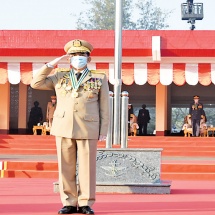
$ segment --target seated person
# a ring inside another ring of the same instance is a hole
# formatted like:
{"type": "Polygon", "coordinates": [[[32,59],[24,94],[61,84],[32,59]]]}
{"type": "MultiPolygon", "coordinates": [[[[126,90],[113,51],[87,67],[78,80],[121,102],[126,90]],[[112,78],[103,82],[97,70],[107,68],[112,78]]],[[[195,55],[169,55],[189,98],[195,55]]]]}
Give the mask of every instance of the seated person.
{"type": "MultiPolygon", "coordinates": [[[[191,133],[192,135],[192,126],[191,117],[192,116],[188,115],[186,116],[185,116],[184,120],[184,124],[182,128],[182,131],[183,129],[186,137],[187,135],[187,133],[189,137],[191,133]]],[[[207,119],[205,115],[204,114],[201,118],[200,123],[200,136],[205,136],[205,133],[207,129],[207,123],[206,125],[207,119]]]]}
{"type": "Polygon", "coordinates": [[[134,114],[130,114],[130,132],[131,136],[136,136],[137,134],[137,129],[139,129],[139,127],[137,123],[137,118],[134,114]]]}

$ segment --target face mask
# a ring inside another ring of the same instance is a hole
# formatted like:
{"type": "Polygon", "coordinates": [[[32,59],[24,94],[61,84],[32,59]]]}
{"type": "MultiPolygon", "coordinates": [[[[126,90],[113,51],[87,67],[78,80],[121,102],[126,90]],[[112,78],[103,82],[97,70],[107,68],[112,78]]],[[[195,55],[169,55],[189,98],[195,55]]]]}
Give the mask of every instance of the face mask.
{"type": "Polygon", "coordinates": [[[86,66],[87,64],[87,57],[83,56],[73,56],[71,59],[71,64],[74,68],[79,69],[80,69],[86,66]]]}

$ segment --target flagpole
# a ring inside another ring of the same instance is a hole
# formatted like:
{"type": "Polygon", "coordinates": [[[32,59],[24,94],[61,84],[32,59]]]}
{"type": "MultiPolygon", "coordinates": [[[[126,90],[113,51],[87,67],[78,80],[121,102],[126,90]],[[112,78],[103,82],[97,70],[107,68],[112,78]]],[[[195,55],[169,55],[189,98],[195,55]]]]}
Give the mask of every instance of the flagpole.
{"type": "Polygon", "coordinates": [[[120,144],[120,117],[121,113],[120,104],[121,84],[122,86],[121,74],[122,54],[122,0],[115,0],[115,54],[114,73],[115,78],[114,89],[114,125],[113,140],[113,145],[120,144]]]}

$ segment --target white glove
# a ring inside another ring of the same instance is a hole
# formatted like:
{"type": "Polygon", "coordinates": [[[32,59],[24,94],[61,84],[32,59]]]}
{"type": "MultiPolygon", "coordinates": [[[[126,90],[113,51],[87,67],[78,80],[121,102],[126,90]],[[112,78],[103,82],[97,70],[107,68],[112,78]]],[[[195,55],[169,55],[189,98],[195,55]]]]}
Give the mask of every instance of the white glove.
{"type": "Polygon", "coordinates": [[[102,135],[99,135],[99,141],[106,141],[106,136],[102,135]]]}
{"type": "Polygon", "coordinates": [[[68,54],[64,55],[55,59],[48,63],[53,66],[57,65],[59,61],[66,59],[70,58],[69,57],[69,55],[68,54]]]}

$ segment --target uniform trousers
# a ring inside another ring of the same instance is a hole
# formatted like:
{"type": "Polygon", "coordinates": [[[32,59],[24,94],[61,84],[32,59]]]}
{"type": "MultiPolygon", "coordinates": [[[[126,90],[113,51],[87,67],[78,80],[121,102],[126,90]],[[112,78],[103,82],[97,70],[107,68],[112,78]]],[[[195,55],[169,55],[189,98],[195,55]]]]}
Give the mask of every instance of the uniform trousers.
{"type": "Polygon", "coordinates": [[[147,135],[147,123],[140,123],[139,125],[138,123],[139,129],[139,134],[140,136],[147,135]]]}
{"type": "Polygon", "coordinates": [[[200,119],[192,119],[192,136],[197,136],[198,137],[200,133],[200,119]]]}
{"type": "Polygon", "coordinates": [[[49,118],[48,121],[49,121],[48,124],[49,122],[49,127],[52,127],[53,118],[49,118]]]}
{"type": "Polygon", "coordinates": [[[61,201],[64,206],[92,206],[95,201],[96,183],[96,165],[97,143],[98,140],[78,140],[61,137],[56,137],[57,155],[58,159],[59,181],[59,189],[61,201]],[[76,161],[78,157],[78,182],[79,184],[77,188],[76,179],[76,161]]]}

